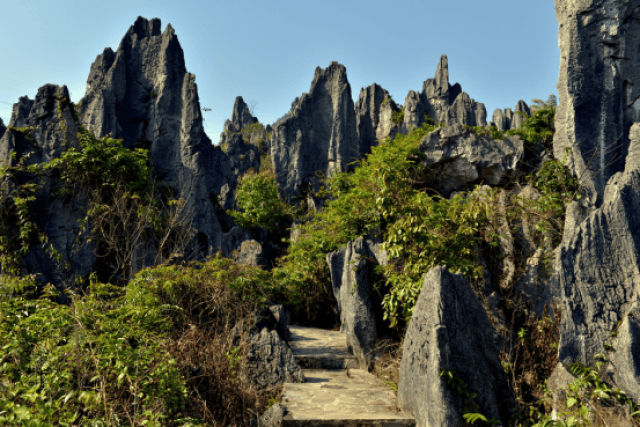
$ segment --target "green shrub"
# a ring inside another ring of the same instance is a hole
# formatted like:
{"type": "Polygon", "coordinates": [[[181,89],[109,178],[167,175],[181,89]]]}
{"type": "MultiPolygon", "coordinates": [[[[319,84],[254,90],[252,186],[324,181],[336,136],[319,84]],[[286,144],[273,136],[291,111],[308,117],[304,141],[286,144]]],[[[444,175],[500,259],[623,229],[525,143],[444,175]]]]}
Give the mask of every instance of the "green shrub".
{"type": "Polygon", "coordinates": [[[246,229],[265,228],[270,231],[287,228],[291,221],[291,208],[280,198],[277,185],[273,171],[269,169],[256,173],[251,168],[239,181],[236,191],[236,202],[241,211],[228,211],[236,224],[246,229]]]}

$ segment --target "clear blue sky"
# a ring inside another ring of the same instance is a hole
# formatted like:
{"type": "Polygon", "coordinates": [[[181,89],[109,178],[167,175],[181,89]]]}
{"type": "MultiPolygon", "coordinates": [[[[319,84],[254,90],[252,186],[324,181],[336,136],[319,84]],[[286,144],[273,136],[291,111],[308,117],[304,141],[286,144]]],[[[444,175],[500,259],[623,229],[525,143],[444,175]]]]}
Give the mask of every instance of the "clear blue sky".
{"type": "Polygon", "coordinates": [[[514,108],[519,99],[547,98],[556,88],[560,57],[557,39],[558,28],[553,1],[507,0],[405,0],[387,1],[323,0],[220,1],[68,0],[57,2],[46,0],[32,0],[25,2],[5,2],[1,7],[3,18],[0,28],[0,116],[8,125],[12,105],[24,94],[34,99],[38,88],[47,83],[68,86],[74,103],[84,95],[91,64],[106,46],[117,49],[122,38],[138,16],[162,19],[162,31],[170,22],[184,51],[187,70],[196,76],[201,107],[211,108],[211,112],[203,112],[206,133],[216,145],[226,119],[230,118],[235,96],[242,96],[246,102],[256,101],[255,114],[263,124],[271,124],[288,111],[294,98],[309,90],[316,66],[327,68],[332,60],[345,64],[355,103],[361,89],[375,82],[387,89],[396,101],[403,104],[409,89],[420,91],[423,81],[434,76],[440,56],[446,54],[449,60],[450,84],[458,82],[472,98],[486,105],[489,121],[495,108],[514,108]]]}

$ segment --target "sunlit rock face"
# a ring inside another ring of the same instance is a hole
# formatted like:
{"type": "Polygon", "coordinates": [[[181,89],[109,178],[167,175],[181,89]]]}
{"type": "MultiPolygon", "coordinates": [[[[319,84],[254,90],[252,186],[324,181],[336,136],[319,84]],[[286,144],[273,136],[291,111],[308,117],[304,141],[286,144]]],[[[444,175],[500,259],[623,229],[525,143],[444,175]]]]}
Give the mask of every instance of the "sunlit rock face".
{"type": "Polygon", "coordinates": [[[347,79],[346,68],[337,62],[333,62],[326,69],[316,68],[309,93],[305,93],[293,103],[290,111],[282,122],[274,126],[271,144],[271,155],[278,184],[286,199],[291,202],[295,196],[299,196],[307,185],[316,192],[320,186],[319,174],[330,176],[337,172],[347,171],[349,163],[360,158],[360,152],[358,136],[356,129],[356,118],[350,85],[347,79]]]}
{"type": "Polygon", "coordinates": [[[559,102],[555,118],[554,154],[559,160],[564,156],[566,147],[570,147],[574,153],[569,158],[569,166],[576,176],[581,176],[590,201],[598,206],[602,203],[606,183],[615,173],[623,170],[629,146],[628,136],[631,125],[640,119],[640,2],[615,0],[555,0],[555,10],[559,26],[558,35],[561,58],[558,82],[559,102]]]}

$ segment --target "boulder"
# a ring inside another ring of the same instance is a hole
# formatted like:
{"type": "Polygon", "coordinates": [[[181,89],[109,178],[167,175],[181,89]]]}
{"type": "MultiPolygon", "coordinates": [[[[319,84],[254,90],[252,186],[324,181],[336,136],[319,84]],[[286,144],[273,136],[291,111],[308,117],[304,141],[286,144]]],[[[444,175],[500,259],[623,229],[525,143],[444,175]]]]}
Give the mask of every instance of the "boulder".
{"type": "Polygon", "coordinates": [[[341,331],[345,333],[348,350],[358,358],[361,369],[366,369],[370,367],[375,357],[374,348],[378,332],[377,323],[381,313],[376,313],[377,304],[372,301],[373,294],[372,269],[370,259],[380,265],[385,265],[389,262],[387,253],[381,249],[381,244],[361,237],[354,241],[350,242],[343,248],[328,254],[326,258],[330,269],[333,293],[337,301],[341,324],[341,331]]]}
{"type": "Polygon", "coordinates": [[[283,121],[273,128],[271,155],[278,185],[286,201],[292,202],[293,198],[300,195],[304,186],[309,185],[314,192],[319,190],[321,184],[316,172],[329,176],[349,169],[348,164],[360,158],[360,152],[354,106],[345,66],[333,61],[327,69],[317,68],[308,94],[304,94],[292,104],[291,110],[283,121]]]}
{"type": "Polygon", "coordinates": [[[262,245],[258,242],[254,240],[250,240],[242,242],[240,249],[236,257],[236,262],[239,264],[247,265],[256,267],[263,266],[264,262],[264,251],[262,245]]]}
{"type": "Polygon", "coordinates": [[[269,408],[262,416],[260,416],[256,424],[259,427],[279,427],[283,425],[283,419],[286,412],[285,408],[281,405],[276,403],[269,408]]]}
{"type": "Polygon", "coordinates": [[[486,312],[462,274],[452,274],[445,265],[433,268],[427,273],[404,338],[398,388],[398,403],[403,410],[412,414],[419,426],[464,426],[462,399],[453,390],[441,374],[442,369],[452,372],[467,384],[469,393],[477,393],[476,402],[482,415],[505,422],[511,402],[508,386],[492,337],[491,326],[486,312]]]}
{"type": "Polygon", "coordinates": [[[424,165],[432,170],[434,181],[431,185],[444,197],[448,197],[453,190],[472,190],[475,184],[485,183],[494,186],[499,184],[508,178],[517,176],[518,170],[518,164],[523,157],[524,148],[522,139],[518,136],[509,136],[502,140],[494,140],[477,134],[469,129],[465,129],[462,125],[456,125],[451,127],[441,128],[427,134],[420,143],[419,148],[425,154],[424,165]]]}
{"type": "Polygon", "coordinates": [[[389,110],[392,102],[395,108],[395,103],[390,98],[389,92],[374,82],[371,86],[361,89],[358,101],[355,105],[356,125],[360,148],[360,154],[365,155],[371,152],[371,148],[378,145],[378,140],[386,138],[389,134],[389,130],[387,130],[387,135],[383,136],[385,126],[389,127],[390,122],[390,116],[383,121],[382,112],[383,107],[389,110]],[[390,100],[383,106],[382,104],[386,99],[390,100]],[[381,130],[380,137],[378,130],[379,126],[381,130]]]}
{"type": "Polygon", "coordinates": [[[442,55],[436,71],[435,79],[425,80],[421,94],[411,90],[406,98],[405,103],[404,122],[399,132],[406,134],[413,128],[420,126],[424,121],[425,113],[437,123],[443,122],[448,126],[460,125],[477,126],[486,126],[486,110],[483,103],[478,103],[469,97],[469,95],[461,90],[461,86],[457,83],[453,86],[449,84],[448,59],[446,55],[442,55]]]}
{"type": "Polygon", "coordinates": [[[265,389],[272,388],[285,383],[300,383],[305,381],[302,371],[295,360],[293,353],[284,340],[282,340],[276,331],[265,328],[257,334],[251,336],[249,348],[246,355],[246,377],[248,382],[259,389],[265,389]]]}
{"type": "MultiPolygon", "coordinates": [[[[640,138],[636,139],[636,135],[640,134],[640,123],[632,128],[628,160],[624,172],[619,172],[610,178],[605,188],[602,205],[595,210],[586,203],[573,202],[568,209],[563,240],[557,250],[554,266],[554,273],[549,284],[556,298],[560,300],[562,319],[560,327],[559,360],[568,367],[576,361],[593,367],[595,354],[602,353],[611,336],[610,332],[633,311],[634,304],[637,300],[635,284],[640,280],[640,227],[638,223],[640,216],[640,169],[634,157],[640,146],[640,138]]],[[[627,374],[618,373],[617,378],[624,376],[627,385],[634,381],[637,387],[638,379],[631,371],[627,374]]],[[[633,342],[636,329],[628,325],[629,343],[633,342]]],[[[636,352],[633,359],[640,357],[636,352]]],[[[621,366],[628,367],[629,361],[621,366]]]]}
{"type": "Polygon", "coordinates": [[[564,155],[566,146],[573,150],[568,165],[574,176],[581,176],[589,201],[599,207],[603,200],[606,185],[612,176],[623,170],[630,142],[627,136],[632,124],[640,121],[640,39],[637,35],[640,31],[640,11],[637,1],[609,0],[584,0],[576,1],[554,0],[557,19],[559,25],[558,36],[561,57],[558,81],[559,104],[555,115],[554,156],[560,160],[564,155]]]}

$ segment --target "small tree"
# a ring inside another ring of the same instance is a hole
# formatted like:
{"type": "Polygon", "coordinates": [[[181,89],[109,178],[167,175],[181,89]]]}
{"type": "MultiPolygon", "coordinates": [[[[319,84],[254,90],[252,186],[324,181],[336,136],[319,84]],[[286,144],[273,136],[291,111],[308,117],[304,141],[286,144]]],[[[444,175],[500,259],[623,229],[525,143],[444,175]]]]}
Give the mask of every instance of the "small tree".
{"type": "Polygon", "coordinates": [[[291,221],[291,207],[280,198],[273,170],[269,168],[256,174],[252,167],[241,179],[236,190],[236,202],[241,211],[227,211],[236,224],[247,229],[264,228],[271,232],[287,228],[291,221]]]}

